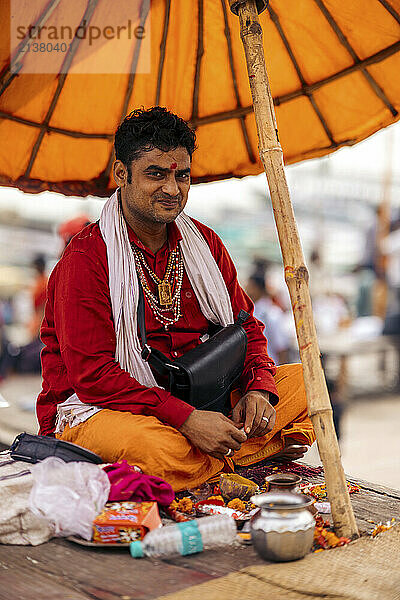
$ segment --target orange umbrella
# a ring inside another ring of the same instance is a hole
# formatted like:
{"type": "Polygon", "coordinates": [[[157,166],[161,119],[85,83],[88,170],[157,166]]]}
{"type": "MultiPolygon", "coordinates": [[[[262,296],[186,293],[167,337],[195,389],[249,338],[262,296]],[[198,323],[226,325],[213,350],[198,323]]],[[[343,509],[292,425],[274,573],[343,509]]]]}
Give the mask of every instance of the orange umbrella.
{"type": "MultiPolygon", "coordinates": [[[[119,0],[117,9],[106,0],[9,0],[1,3],[2,40],[0,50],[0,135],[3,141],[0,159],[0,183],[35,192],[47,189],[78,195],[109,195],[114,186],[110,173],[113,158],[112,137],[119,122],[133,108],[160,104],[176,112],[197,127],[198,148],[193,161],[194,182],[260,173],[263,168],[258,156],[256,127],[245,61],[239,35],[239,20],[230,12],[228,0],[151,0],[119,0]],[[132,31],[142,25],[146,35],[116,38],[116,26],[125,26],[130,19],[132,31]],[[21,40],[17,28],[22,27],[27,34],[28,24],[49,28],[38,38],[21,40]],[[61,27],[75,29],[80,25],[86,29],[86,39],[61,37],[61,27]],[[101,34],[89,44],[90,27],[101,29],[101,34]],[[40,41],[50,50],[34,52],[33,44],[40,41]],[[53,50],[57,42],[67,44],[67,52],[53,50]],[[63,60],[63,73],[59,76],[57,69],[63,60]],[[14,36],[10,39],[10,16],[14,36]]],[[[400,0],[391,0],[271,0],[269,7],[260,15],[269,75],[285,162],[290,163],[327,154],[342,146],[353,144],[397,120],[400,107],[400,0]]]]}

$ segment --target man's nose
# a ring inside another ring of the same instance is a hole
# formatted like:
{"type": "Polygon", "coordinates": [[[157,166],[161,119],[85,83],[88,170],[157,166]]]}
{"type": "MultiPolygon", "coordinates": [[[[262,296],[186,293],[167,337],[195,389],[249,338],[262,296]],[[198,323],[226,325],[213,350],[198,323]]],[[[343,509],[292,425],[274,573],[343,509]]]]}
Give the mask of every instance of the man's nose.
{"type": "Polygon", "coordinates": [[[171,196],[177,196],[179,193],[179,189],[174,173],[171,173],[170,175],[164,183],[162,187],[162,191],[167,194],[171,196]]]}

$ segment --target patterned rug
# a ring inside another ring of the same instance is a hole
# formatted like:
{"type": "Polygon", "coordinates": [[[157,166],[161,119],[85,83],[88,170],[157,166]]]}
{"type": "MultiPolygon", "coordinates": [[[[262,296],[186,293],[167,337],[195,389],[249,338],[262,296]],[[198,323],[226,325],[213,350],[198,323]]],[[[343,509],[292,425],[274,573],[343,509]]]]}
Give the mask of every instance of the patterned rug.
{"type": "Polygon", "coordinates": [[[253,481],[260,486],[264,483],[264,478],[269,475],[276,473],[294,473],[301,476],[305,480],[317,476],[321,476],[324,472],[322,466],[317,467],[313,467],[294,462],[279,463],[275,461],[271,461],[267,459],[253,466],[241,467],[236,467],[236,472],[242,476],[253,481]]]}

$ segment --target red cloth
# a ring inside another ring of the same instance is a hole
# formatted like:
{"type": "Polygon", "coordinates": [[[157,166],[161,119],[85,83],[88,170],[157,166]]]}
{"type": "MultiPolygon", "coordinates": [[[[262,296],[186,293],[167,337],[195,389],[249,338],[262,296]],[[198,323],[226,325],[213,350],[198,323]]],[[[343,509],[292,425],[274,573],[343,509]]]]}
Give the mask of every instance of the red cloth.
{"type": "MultiPolygon", "coordinates": [[[[140,384],[118,365],[115,359],[115,334],[108,283],[108,268],[106,248],[97,223],[89,225],[74,237],[51,274],[48,285],[48,298],[40,337],[45,345],[42,354],[43,386],[37,402],[37,414],[41,434],[50,436],[54,433],[57,404],[64,401],[75,391],[82,402],[105,408],[153,416],[178,429],[192,412],[194,408],[159,387],[148,388],[140,384]]],[[[253,304],[238,284],[235,267],[226,249],[217,234],[203,224],[194,221],[205,238],[226,282],[235,319],[241,308],[252,314],[244,326],[248,335],[248,347],[244,370],[240,382],[242,392],[257,389],[271,392],[271,403],[277,403],[277,393],[273,376],[276,371],[273,361],[267,354],[265,338],[262,333],[264,326],[252,316],[253,304]]],[[[147,303],[145,308],[146,326],[149,344],[173,359],[199,344],[200,337],[207,332],[209,324],[201,311],[196,297],[185,272],[181,293],[182,316],[167,332],[155,318],[147,303]]],[[[168,225],[168,240],[155,255],[143,245],[132,230],[128,227],[130,239],[143,251],[150,267],[161,279],[164,275],[170,250],[174,249],[181,238],[175,222],[168,225]]],[[[162,385],[160,377],[155,373],[156,380],[162,385]]]]}
{"type": "Polygon", "coordinates": [[[175,495],[171,486],[161,478],[144,474],[136,471],[134,467],[128,464],[126,459],[118,463],[114,463],[103,468],[107,475],[111,485],[108,501],[133,501],[140,502],[153,501],[167,507],[174,499],[175,495]]]}

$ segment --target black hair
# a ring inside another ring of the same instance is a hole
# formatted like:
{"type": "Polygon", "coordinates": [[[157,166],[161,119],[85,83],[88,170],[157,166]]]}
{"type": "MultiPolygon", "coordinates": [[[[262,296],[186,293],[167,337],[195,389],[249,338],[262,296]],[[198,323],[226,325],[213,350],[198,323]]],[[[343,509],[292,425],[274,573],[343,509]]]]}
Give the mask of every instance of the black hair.
{"type": "Polygon", "coordinates": [[[32,266],[40,273],[44,273],[46,264],[45,258],[43,255],[39,254],[40,255],[36,255],[32,262],[32,266]]]}
{"type": "Polygon", "coordinates": [[[265,280],[264,276],[258,273],[254,273],[249,277],[249,281],[253,282],[259,289],[265,291],[265,280]]]}
{"type": "Polygon", "coordinates": [[[196,137],[194,132],[184,120],[165,108],[157,106],[150,109],[136,109],[126,116],[116,131],[114,145],[116,159],[121,161],[126,167],[128,171],[128,183],[131,183],[131,164],[133,160],[137,160],[144,152],[157,148],[164,152],[181,147],[185,147],[191,159],[195,147],[196,137]]]}

